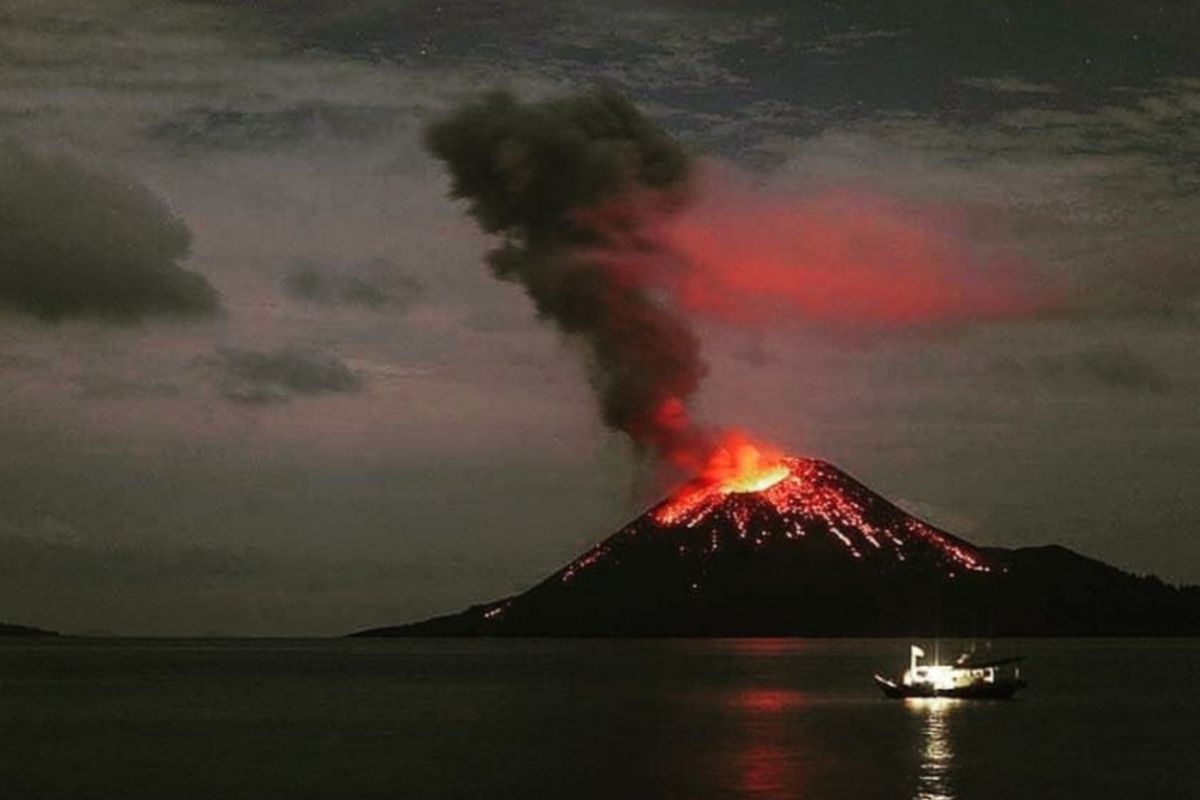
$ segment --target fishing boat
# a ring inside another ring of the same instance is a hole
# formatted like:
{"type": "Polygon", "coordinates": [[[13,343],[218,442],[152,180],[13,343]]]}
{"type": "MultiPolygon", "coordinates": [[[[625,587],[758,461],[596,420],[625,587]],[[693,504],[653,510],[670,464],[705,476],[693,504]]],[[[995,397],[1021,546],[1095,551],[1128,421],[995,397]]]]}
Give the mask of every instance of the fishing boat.
{"type": "Polygon", "coordinates": [[[914,644],[910,649],[910,665],[897,682],[877,674],[873,678],[887,698],[925,698],[938,697],[972,699],[1011,699],[1017,690],[1025,688],[1027,684],[1020,676],[1020,663],[1023,657],[977,659],[973,654],[965,654],[949,665],[919,663],[926,653],[914,644]]]}

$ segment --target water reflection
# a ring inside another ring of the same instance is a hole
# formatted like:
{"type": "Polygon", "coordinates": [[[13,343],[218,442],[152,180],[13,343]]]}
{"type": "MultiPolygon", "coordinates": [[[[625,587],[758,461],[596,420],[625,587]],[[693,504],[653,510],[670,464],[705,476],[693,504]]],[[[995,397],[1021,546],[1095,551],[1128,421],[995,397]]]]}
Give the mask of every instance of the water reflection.
{"type": "Polygon", "coordinates": [[[802,776],[798,755],[788,744],[787,717],[799,713],[804,697],[798,692],[780,689],[754,688],[732,694],[731,710],[738,716],[744,738],[736,751],[734,767],[738,792],[743,796],[762,798],[794,798],[799,796],[802,776]]]}
{"type": "Polygon", "coordinates": [[[904,702],[914,713],[922,716],[921,732],[922,736],[921,755],[914,800],[954,800],[951,778],[954,757],[949,728],[950,717],[959,701],[945,698],[910,698],[904,702]]]}

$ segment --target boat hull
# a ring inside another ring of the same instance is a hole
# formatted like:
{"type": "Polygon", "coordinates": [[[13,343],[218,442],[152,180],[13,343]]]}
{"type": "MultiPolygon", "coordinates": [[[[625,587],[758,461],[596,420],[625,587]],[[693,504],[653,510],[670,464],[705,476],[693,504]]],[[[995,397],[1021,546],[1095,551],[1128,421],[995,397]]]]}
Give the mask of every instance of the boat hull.
{"type": "Polygon", "coordinates": [[[874,680],[885,696],[891,699],[916,698],[940,698],[1010,700],[1019,689],[1025,688],[1026,683],[1020,680],[1012,681],[998,681],[994,683],[958,687],[946,689],[937,689],[928,685],[905,686],[877,675],[874,680]]]}

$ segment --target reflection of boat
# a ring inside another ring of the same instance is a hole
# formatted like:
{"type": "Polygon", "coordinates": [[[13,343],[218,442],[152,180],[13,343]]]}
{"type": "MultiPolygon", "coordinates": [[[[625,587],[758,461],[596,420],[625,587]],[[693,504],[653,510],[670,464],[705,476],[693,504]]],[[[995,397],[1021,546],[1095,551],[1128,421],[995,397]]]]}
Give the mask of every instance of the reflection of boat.
{"type": "Polygon", "coordinates": [[[973,699],[1010,699],[1018,689],[1024,688],[1027,684],[1020,676],[1021,657],[979,660],[966,653],[952,665],[918,664],[925,654],[921,648],[912,645],[910,653],[910,665],[898,682],[877,675],[873,677],[885,696],[891,698],[926,697],[943,697],[973,699]]]}
{"type": "Polygon", "coordinates": [[[950,731],[950,709],[960,701],[952,699],[928,698],[915,698],[906,702],[909,708],[921,715],[923,741],[919,771],[916,777],[916,785],[912,800],[956,800],[952,779],[954,772],[954,753],[950,731]]]}

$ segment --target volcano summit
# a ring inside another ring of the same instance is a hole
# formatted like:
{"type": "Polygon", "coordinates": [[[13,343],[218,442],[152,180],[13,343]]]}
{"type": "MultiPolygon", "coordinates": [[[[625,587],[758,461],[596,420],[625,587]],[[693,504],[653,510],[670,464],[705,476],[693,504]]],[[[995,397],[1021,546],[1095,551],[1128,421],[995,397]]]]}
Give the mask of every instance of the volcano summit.
{"type": "Polygon", "coordinates": [[[829,463],[805,458],[775,458],[759,463],[754,449],[750,464],[691,482],[527,592],[451,615],[413,624],[363,631],[366,636],[820,636],[931,635],[1126,635],[1200,632],[1200,588],[1171,588],[1155,578],[1136,577],[1058,546],[1012,550],[978,547],[915,518],[829,463]]]}

